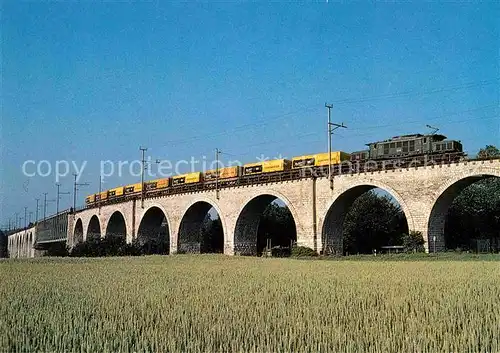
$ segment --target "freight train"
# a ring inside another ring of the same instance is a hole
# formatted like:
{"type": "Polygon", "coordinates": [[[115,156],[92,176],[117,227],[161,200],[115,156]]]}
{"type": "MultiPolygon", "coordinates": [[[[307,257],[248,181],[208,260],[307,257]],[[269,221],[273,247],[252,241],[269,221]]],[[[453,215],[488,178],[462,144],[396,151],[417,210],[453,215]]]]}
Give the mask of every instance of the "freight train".
{"type": "MultiPolygon", "coordinates": [[[[295,157],[290,160],[284,159],[279,159],[217,169],[204,172],[196,172],[174,176],[170,178],[158,179],[144,182],[144,193],[150,195],[167,190],[175,191],[187,186],[194,186],[198,185],[208,189],[214,188],[217,181],[222,186],[237,185],[241,181],[252,181],[253,177],[277,175],[284,172],[299,172],[303,170],[324,171],[328,169],[330,158],[328,153],[313,154],[295,157]]],[[[426,135],[418,134],[397,136],[387,140],[366,144],[370,149],[351,153],[339,151],[331,152],[331,162],[334,170],[340,171],[346,161],[352,162],[347,166],[350,172],[359,170],[360,161],[381,161],[394,160],[403,161],[415,158],[430,158],[434,160],[454,162],[464,157],[461,141],[447,140],[444,135],[430,134],[426,135]],[[358,169],[351,169],[356,162],[358,169]]],[[[143,184],[137,183],[111,189],[87,196],[86,201],[87,207],[93,207],[94,205],[119,200],[125,197],[133,197],[143,194],[143,184]]]]}

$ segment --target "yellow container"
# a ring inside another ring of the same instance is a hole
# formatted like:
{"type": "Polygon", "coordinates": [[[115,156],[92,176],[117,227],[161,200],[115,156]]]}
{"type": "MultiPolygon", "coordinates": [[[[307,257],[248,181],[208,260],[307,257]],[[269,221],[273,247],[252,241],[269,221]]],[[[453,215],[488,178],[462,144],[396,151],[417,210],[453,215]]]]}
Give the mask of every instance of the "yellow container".
{"type": "Polygon", "coordinates": [[[93,194],[86,197],[86,204],[90,204],[95,202],[95,196],[97,195],[93,194]]]}
{"type": "MultiPolygon", "coordinates": [[[[218,170],[219,174],[219,179],[225,179],[238,177],[240,174],[241,167],[237,166],[233,167],[229,167],[221,168],[218,170]]],[[[217,169],[212,169],[214,170],[209,170],[204,173],[204,181],[215,181],[216,179],[216,175],[217,169]]]]}
{"type": "MultiPolygon", "coordinates": [[[[349,154],[341,151],[336,151],[331,153],[331,163],[334,164],[338,164],[342,161],[347,160],[351,157],[350,156],[349,154]]],[[[320,153],[315,155],[315,166],[324,166],[329,164],[329,157],[328,152],[326,153],[320,153]]]]}
{"type": "Polygon", "coordinates": [[[315,165],[315,156],[313,155],[308,155],[304,156],[294,157],[292,160],[292,168],[299,168],[310,167],[315,165]]]}
{"type": "Polygon", "coordinates": [[[264,161],[262,164],[264,173],[275,172],[289,170],[291,166],[291,161],[289,160],[283,159],[280,159],[276,160],[264,161]]]}
{"type": "Polygon", "coordinates": [[[157,180],[157,188],[160,189],[168,187],[170,184],[170,178],[165,178],[157,180]]]}
{"type": "Polygon", "coordinates": [[[116,197],[121,196],[123,195],[124,187],[122,186],[123,187],[119,187],[108,190],[108,197],[116,197]]]}
{"type": "Polygon", "coordinates": [[[157,179],[148,181],[144,183],[144,186],[146,190],[153,190],[160,189],[164,189],[170,185],[170,179],[168,178],[164,178],[166,179],[157,179]]]}
{"type": "Polygon", "coordinates": [[[125,194],[135,193],[143,191],[142,190],[142,184],[140,183],[135,183],[137,184],[133,184],[125,186],[124,189],[125,194]]]}
{"type": "Polygon", "coordinates": [[[263,172],[263,163],[261,162],[257,163],[244,164],[243,169],[245,175],[258,174],[263,172]]]}
{"type": "Polygon", "coordinates": [[[108,191],[104,191],[100,193],[99,196],[99,200],[106,200],[108,197],[108,191]]]}
{"type": "Polygon", "coordinates": [[[169,184],[170,179],[169,178],[165,178],[163,179],[158,179],[145,182],[145,189],[148,190],[162,189],[168,187],[170,183],[169,184]]]}
{"type": "Polygon", "coordinates": [[[173,185],[177,185],[186,184],[196,183],[200,182],[201,178],[201,173],[199,172],[193,172],[195,173],[191,173],[180,175],[173,177],[173,185]]]}

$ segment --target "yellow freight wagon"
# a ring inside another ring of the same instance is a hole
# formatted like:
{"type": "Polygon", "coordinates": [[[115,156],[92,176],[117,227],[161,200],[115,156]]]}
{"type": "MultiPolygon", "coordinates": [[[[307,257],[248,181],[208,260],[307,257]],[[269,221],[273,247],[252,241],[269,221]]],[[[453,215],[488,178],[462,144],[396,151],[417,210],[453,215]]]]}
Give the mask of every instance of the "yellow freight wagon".
{"type": "Polygon", "coordinates": [[[263,172],[263,163],[261,162],[257,162],[259,163],[255,163],[245,164],[243,168],[244,169],[244,173],[245,175],[258,174],[263,172]]]}
{"type": "Polygon", "coordinates": [[[97,194],[96,195],[96,201],[105,200],[108,198],[108,191],[104,191],[97,194]]]}
{"type": "MultiPolygon", "coordinates": [[[[219,179],[225,179],[234,178],[238,177],[241,173],[240,172],[241,168],[240,166],[236,166],[234,167],[227,167],[218,169],[219,179]]],[[[214,170],[209,170],[204,173],[204,181],[215,181],[216,179],[216,175],[217,169],[212,169],[214,170]]]]}
{"type": "Polygon", "coordinates": [[[123,193],[124,187],[122,186],[123,187],[119,187],[112,189],[108,190],[108,197],[118,197],[123,195],[123,193]]]}
{"type": "MultiPolygon", "coordinates": [[[[350,158],[350,154],[341,151],[331,152],[331,160],[332,164],[338,164],[343,161],[351,159],[350,158]]],[[[315,155],[315,166],[324,166],[329,164],[329,159],[328,152],[326,153],[320,153],[315,155]]]]}
{"type": "Polygon", "coordinates": [[[172,178],[172,184],[174,185],[178,185],[196,183],[200,182],[201,178],[201,172],[192,172],[194,173],[190,173],[176,176],[172,178]]]}
{"type": "Polygon", "coordinates": [[[291,162],[290,160],[282,159],[277,160],[264,161],[263,164],[263,172],[265,173],[282,171],[289,170],[291,166],[291,162]]]}
{"type": "Polygon", "coordinates": [[[95,196],[97,195],[93,194],[86,197],[86,204],[91,204],[95,202],[95,196]]]}
{"type": "Polygon", "coordinates": [[[284,159],[276,159],[278,160],[273,160],[256,163],[253,163],[244,165],[244,175],[263,173],[277,172],[282,171],[289,170],[291,166],[291,161],[284,159]]]}
{"type": "Polygon", "coordinates": [[[124,187],[124,193],[127,194],[135,193],[143,191],[142,190],[142,185],[141,183],[138,183],[134,184],[128,185],[124,187]]]}
{"type": "Polygon", "coordinates": [[[310,167],[315,165],[315,156],[313,155],[305,155],[307,156],[294,157],[292,160],[292,168],[297,168],[310,167]]]}
{"type": "Polygon", "coordinates": [[[165,178],[163,179],[158,179],[145,182],[145,190],[151,190],[162,189],[168,187],[170,183],[169,184],[170,179],[169,178],[165,178]]]}

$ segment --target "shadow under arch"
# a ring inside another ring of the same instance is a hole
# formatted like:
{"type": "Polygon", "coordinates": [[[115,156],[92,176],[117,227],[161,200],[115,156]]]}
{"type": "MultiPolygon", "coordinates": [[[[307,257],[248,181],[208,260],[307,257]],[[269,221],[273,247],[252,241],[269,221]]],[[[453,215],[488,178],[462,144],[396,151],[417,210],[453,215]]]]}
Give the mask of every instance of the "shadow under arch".
{"type": "Polygon", "coordinates": [[[75,244],[83,242],[83,224],[81,219],[79,218],[76,223],[75,225],[74,232],[74,238],[73,236],[74,242],[75,244]]]}
{"type": "Polygon", "coordinates": [[[126,226],[125,219],[123,215],[120,211],[115,211],[111,216],[108,222],[106,229],[105,237],[110,239],[114,239],[123,238],[126,242],[126,226]]]}
{"type": "Polygon", "coordinates": [[[479,181],[487,179],[500,178],[500,176],[489,174],[478,174],[469,176],[463,178],[449,183],[438,192],[433,204],[429,217],[427,228],[427,236],[428,252],[440,252],[446,250],[445,231],[445,224],[448,211],[454,199],[467,187],[479,181]]]}
{"type": "Polygon", "coordinates": [[[166,215],[163,210],[156,206],[152,206],[142,216],[138,229],[136,241],[144,254],[169,254],[170,248],[170,234],[168,221],[166,215]]]}
{"type": "Polygon", "coordinates": [[[296,215],[289,202],[284,196],[266,192],[254,197],[246,202],[239,214],[236,223],[234,233],[234,253],[239,255],[252,256],[258,255],[260,251],[258,234],[261,218],[265,211],[275,200],[281,200],[291,216],[291,220],[295,229],[294,239],[290,239],[293,241],[297,241],[297,222],[296,215]]]}
{"type": "Polygon", "coordinates": [[[328,208],[321,227],[321,231],[322,247],[321,252],[326,255],[343,255],[344,251],[343,235],[344,229],[344,222],[349,211],[354,202],[362,195],[374,189],[378,188],[384,190],[398,202],[405,217],[406,224],[408,229],[412,229],[413,223],[408,210],[399,195],[393,190],[382,185],[366,184],[360,184],[346,189],[335,199],[333,200],[328,208]]]}
{"type": "Polygon", "coordinates": [[[225,228],[217,206],[208,200],[199,200],[190,205],[185,212],[181,220],[178,233],[177,246],[177,252],[182,253],[224,253],[225,228]],[[218,228],[214,234],[208,234],[205,228],[208,222],[217,222],[218,228]],[[213,220],[208,212],[212,209],[217,213],[218,217],[213,220]]]}
{"type": "Polygon", "coordinates": [[[101,227],[99,219],[97,215],[93,215],[90,220],[89,223],[87,230],[86,240],[100,240],[101,236],[101,227]]]}

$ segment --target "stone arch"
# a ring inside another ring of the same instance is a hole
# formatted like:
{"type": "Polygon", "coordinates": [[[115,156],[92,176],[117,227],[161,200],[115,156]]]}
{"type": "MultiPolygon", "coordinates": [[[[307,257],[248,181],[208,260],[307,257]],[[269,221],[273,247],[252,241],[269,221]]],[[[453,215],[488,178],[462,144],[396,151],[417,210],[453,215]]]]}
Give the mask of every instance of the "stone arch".
{"type": "Polygon", "coordinates": [[[21,239],[22,241],[20,234],[18,234],[16,235],[17,241],[17,256],[18,258],[22,256],[22,243],[21,239]]]}
{"type": "Polygon", "coordinates": [[[405,216],[408,228],[410,230],[414,229],[414,221],[411,213],[403,198],[394,189],[383,183],[370,181],[371,182],[361,182],[350,185],[340,190],[335,198],[330,202],[322,219],[319,228],[321,232],[322,246],[321,252],[328,254],[343,254],[343,227],[346,216],[355,200],[365,193],[376,188],[380,188],[390,194],[399,204],[405,216]]]}
{"type": "Polygon", "coordinates": [[[154,205],[145,210],[141,216],[137,233],[137,241],[140,245],[144,253],[149,254],[169,254],[170,250],[170,224],[166,213],[161,206],[154,205]]]}
{"type": "Polygon", "coordinates": [[[270,190],[265,190],[258,195],[250,197],[243,203],[243,207],[239,210],[237,219],[235,225],[234,234],[234,250],[235,254],[244,255],[257,255],[257,251],[258,231],[260,218],[265,210],[271,203],[277,199],[282,201],[291,213],[297,235],[301,226],[297,211],[288,198],[282,194],[278,192],[270,190]]]}
{"type": "Polygon", "coordinates": [[[182,215],[177,236],[177,251],[180,252],[194,253],[213,252],[223,252],[226,235],[223,215],[217,203],[208,198],[199,198],[188,205],[182,215]],[[203,223],[211,207],[215,209],[221,222],[222,230],[222,239],[218,239],[217,249],[214,251],[213,249],[209,249],[211,244],[207,244],[203,238],[201,233],[203,223]]]}
{"type": "Polygon", "coordinates": [[[500,170],[492,169],[488,168],[482,172],[464,174],[447,181],[434,195],[431,205],[432,207],[429,216],[427,226],[427,236],[426,243],[428,252],[438,252],[443,251],[446,249],[444,228],[447,214],[450,207],[453,201],[458,195],[462,191],[467,187],[476,182],[489,178],[496,177],[500,177],[500,170]]]}
{"type": "Polygon", "coordinates": [[[101,237],[101,226],[100,221],[97,215],[94,214],[90,219],[89,223],[88,223],[86,235],[85,239],[88,240],[99,240],[101,237]]]}
{"type": "Polygon", "coordinates": [[[108,220],[106,227],[105,237],[110,238],[120,238],[127,239],[127,228],[125,218],[121,211],[116,211],[112,214],[108,220]]]}
{"type": "Polygon", "coordinates": [[[79,217],[75,223],[73,234],[74,243],[76,244],[82,242],[83,242],[83,223],[81,219],[79,217]]]}
{"type": "Polygon", "coordinates": [[[28,257],[31,257],[33,246],[32,232],[30,232],[28,238],[28,257]]]}

